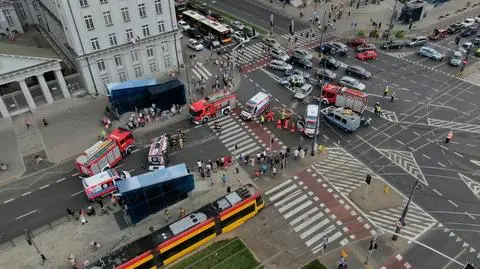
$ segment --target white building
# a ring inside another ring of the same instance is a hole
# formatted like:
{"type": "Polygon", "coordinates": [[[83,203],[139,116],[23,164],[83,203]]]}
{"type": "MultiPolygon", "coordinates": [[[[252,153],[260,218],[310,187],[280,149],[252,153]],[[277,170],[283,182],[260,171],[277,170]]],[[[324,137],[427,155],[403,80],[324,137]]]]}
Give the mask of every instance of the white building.
{"type": "Polygon", "coordinates": [[[156,72],[167,72],[183,64],[180,40],[182,35],[178,29],[173,0],[17,0],[15,6],[16,11],[21,14],[14,24],[36,23],[41,24],[45,32],[49,34],[64,54],[68,56],[81,74],[87,89],[91,94],[105,94],[105,85],[111,82],[118,82],[134,79],[142,79],[153,76],[156,72]]]}

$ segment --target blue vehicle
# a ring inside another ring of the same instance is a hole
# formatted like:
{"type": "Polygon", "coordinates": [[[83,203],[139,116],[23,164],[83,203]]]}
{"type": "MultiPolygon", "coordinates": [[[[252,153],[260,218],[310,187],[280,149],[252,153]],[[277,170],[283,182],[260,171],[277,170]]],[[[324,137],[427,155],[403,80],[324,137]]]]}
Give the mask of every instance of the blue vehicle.
{"type": "Polygon", "coordinates": [[[442,61],[443,60],[445,56],[436,50],[429,47],[425,47],[425,45],[423,48],[422,46],[418,52],[419,55],[427,57],[438,61],[442,61]]]}

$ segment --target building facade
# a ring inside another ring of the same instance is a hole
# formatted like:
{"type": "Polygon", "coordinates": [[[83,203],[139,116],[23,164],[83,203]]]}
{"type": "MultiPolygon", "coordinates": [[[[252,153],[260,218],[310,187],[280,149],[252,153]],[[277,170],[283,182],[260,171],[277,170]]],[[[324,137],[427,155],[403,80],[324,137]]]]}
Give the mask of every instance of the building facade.
{"type": "Polygon", "coordinates": [[[67,56],[73,57],[77,70],[81,73],[86,89],[92,94],[106,95],[106,84],[113,82],[120,82],[133,79],[142,79],[151,77],[158,73],[168,72],[182,65],[183,61],[180,40],[182,34],[178,29],[173,0],[18,0],[18,4],[14,6],[18,14],[22,8],[26,15],[25,19],[17,14],[17,20],[19,24],[32,23],[39,23],[67,56]]]}

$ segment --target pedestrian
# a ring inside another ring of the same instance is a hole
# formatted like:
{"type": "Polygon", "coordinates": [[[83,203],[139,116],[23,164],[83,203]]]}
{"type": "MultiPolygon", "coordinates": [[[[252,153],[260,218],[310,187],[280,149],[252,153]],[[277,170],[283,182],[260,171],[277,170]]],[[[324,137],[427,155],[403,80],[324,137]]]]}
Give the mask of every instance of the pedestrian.
{"type": "Polygon", "coordinates": [[[27,129],[30,129],[31,125],[31,122],[29,118],[26,118],[25,120],[25,124],[27,129]]]}
{"type": "Polygon", "coordinates": [[[166,217],[166,219],[167,224],[170,220],[170,213],[168,209],[169,208],[165,208],[164,213],[165,219],[166,217]]]}
{"type": "Polygon", "coordinates": [[[273,177],[275,177],[277,173],[277,170],[275,166],[274,167],[273,165],[272,170],[273,177]]]}
{"type": "MultiPolygon", "coordinates": [[[[413,22],[410,22],[408,29],[411,30],[413,25],[413,22]]],[[[457,44],[458,44],[458,43],[457,42],[457,44]]]]}
{"type": "Polygon", "coordinates": [[[254,176],[255,175],[254,181],[257,181],[260,175],[260,171],[258,170],[259,169],[255,170],[254,176]]]}
{"type": "Polygon", "coordinates": [[[349,17],[351,15],[351,11],[349,9],[348,14],[349,17]]]}
{"type": "Polygon", "coordinates": [[[186,210],[182,207],[180,207],[179,218],[183,218],[186,214],[186,210]]]}
{"type": "Polygon", "coordinates": [[[227,194],[231,193],[231,187],[229,186],[228,185],[226,190],[227,194]]]}
{"type": "Polygon", "coordinates": [[[387,97],[389,90],[388,86],[386,86],[384,90],[383,96],[386,97],[387,97]]]}
{"type": "Polygon", "coordinates": [[[118,204],[118,200],[117,196],[116,196],[112,194],[111,197],[111,202],[114,207],[116,207],[118,204]]]}
{"type": "Polygon", "coordinates": [[[393,91],[390,99],[390,102],[393,103],[395,98],[395,94],[393,91]]]}
{"type": "Polygon", "coordinates": [[[76,266],[76,262],[77,264],[75,256],[72,254],[70,254],[68,258],[67,257],[68,261],[73,265],[71,266],[76,266]]]}
{"type": "Polygon", "coordinates": [[[81,225],[85,225],[83,224],[88,223],[88,219],[87,221],[85,214],[86,216],[86,213],[84,209],[80,209],[79,214],[80,219],[81,221],[81,225]]]}
{"type": "Polygon", "coordinates": [[[154,228],[155,227],[151,226],[149,228],[150,233],[153,233],[154,232],[154,228]]]}
{"type": "Polygon", "coordinates": [[[459,77],[463,76],[464,66],[463,64],[460,69],[460,71],[459,71],[457,76],[461,76],[459,77]]]}
{"type": "Polygon", "coordinates": [[[263,114],[260,116],[260,120],[259,121],[261,126],[263,127],[264,126],[265,118],[263,114]]]}
{"type": "Polygon", "coordinates": [[[357,23],[355,21],[354,28],[358,27],[357,26],[357,23]]]}
{"type": "Polygon", "coordinates": [[[91,245],[92,246],[96,249],[98,249],[102,246],[98,243],[99,242],[93,241],[90,243],[91,245]]]}
{"type": "Polygon", "coordinates": [[[297,149],[295,149],[294,154],[294,159],[297,160],[298,160],[299,154],[299,150],[297,149]]]}
{"type": "Polygon", "coordinates": [[[46,119],[44,118],[43,117],[42,121],[45,127],[49,126],[48,125],[48,123],[46,119]]]}
{"type": "Polygon", "coordinates": [[[199,172],[201,172],[203,165],[202,166],[202,161],[201,160],[197,160],[198,173],[199,172]]]}
{"type": "Polygon", "coordinates": [[[75,214],[74,210],[68,207],[66,209],[67,215],[69,215],[73,217],[74,218],[75,218],[75,214]]]}
{"type": "Polygon", "coordinates": [[[44,254],[40,254],[42,261],[42,265],[44,265],[48,260],[44,254]]]}
{"type": "Polygon", "coordinates": [[[445,144],[448,144],[449,143],[452,138],[453,140],[453,131],[449,131],[445,140],[445,144]]]}
{"type": "Polygon", "coordinates": [[[380,30],[381,28],[382,22],[379,22],[378,27],[380,30]]]}

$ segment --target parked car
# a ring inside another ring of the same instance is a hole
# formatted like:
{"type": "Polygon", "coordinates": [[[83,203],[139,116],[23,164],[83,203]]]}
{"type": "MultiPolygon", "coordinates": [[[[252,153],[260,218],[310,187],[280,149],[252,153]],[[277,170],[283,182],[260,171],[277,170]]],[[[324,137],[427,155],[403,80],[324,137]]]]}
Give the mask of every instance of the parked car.
{"type": "Polygon", "coordinates": [[[363,61],[364,60],[376,60],[377,56],[377,52],[373,50],[371,50],[362,52],[356,54],[356,58],[363,61]]]}
{"type": "Polygon", "coordinates": [[[189,39],[188,42],[188,47],[189,47],[194,50],[196,51],[200,51],[204,49],[204,46],[197,41],[196,39],[189,39]]]}
{"type": "Polygon", "coordinates": [[[210,49],[217,48],[221,46],[221,44],[216,36],[214,36],[208,35],[210,36],[205,36],[203,42],[205,47],[210,48],[210,49]]]}
{"type": "Polygon", "coordinates": [[[312,92],[313,88],[314,87],[310,84],[309,84],[302,85],[304,86],[294,88],[294,98],[300,100],[305,100],[308,95],[312,92]]]}
{"type": "Polygon", "coordinates": [[[281,47],[279,43],[273,38],[269,37],[265,37],[262,41],[265,45],[272,48],[276,48],[277,49],[281,47]]]}
{"type": "Polygon", "coordinates": [[[360,116],[352,111],[351,110],[339,107],[330,106],[325,109],[325,118],[327,122],[337,125],[338,127],[342,129],[346,132],[353,132],[359,128],[361,120],[360,116]]]}
{"type": "Polygon", "coordinates": [[[342,76],[344,77],[340,78],[339,83],[341,86],[355,89],[361,91],[365,91],[366,87],[365,84],[362,83],[356,79],[352,77],[348,76],[342,76]]]}
{"type": "Polygon", "coordinates": [[[399,49],[403,47],[404,46],[404,42],[400,40],[390,40],[390,41],[383,43],[381,47],[382,48],[386,50],[393,49],[399,49]]]}
{"type": "Polygon", "coordinates": [[[480,23],[480,15],[478,15],[474,17],[474,19],[476,23],[480,23]]]}
{"type": "Polygon", "coordinates": [[[480,45],[480,35],[477,35],[472,41],[474,45],[478,45],[476,46],[480,45]]]}
{"type": "Polygon", "coordinates": [[[303,58],[309,60],[311,60],[313,58],[312,54],[311,54],[307,51],[303,49],[298,49],[300,48],[296,49],[295,49],[292,54],[292,57],[303,58]]]}
{"type": "Polygon", "coordinates": [[[233,33],[232,38],[238,42],[240,43],[242,42],[246,43],[250,41],[251,40],[247,37],[245,35],[243,31],[237,31],[233,33]]]}
{"type": "Polygon", "coordinates": [[[239,21],[232,21],[231,24],[233,28],[238,30],[243,31],[243,30],[245,27],[243,23],[239,21]]]}
{"type": "Polygon", "coordinates": [[[426,44],[428,40],[426,36],[418,36],[416,37],[415,37],[406,42],[405,45],[409,47],[422,46],[426,44]]]}
{"type": "Polygon", "coordinates": [[[462,31],[461,36],[464,37],[468,37],[472,36],[476,34],[478,30],[477,31],[477,27],[473,26],[471,26],[466,28],[462,31]]]}
{"type": "Polygon", "coordinates": [[[304,67],[305,68],[312,68],[313,66],[313,65],[312,61],[306,58],[301,57],[291,56],[290,58],[290,62],[293,64],[304,67]]]}
{"type": "Polygon", "coordinates": [[[447,33],[450,34],[454,34],[459,32],[465,27],[461,24],[459,23],[454,23],[450,25],[447,29],[447,33]]]}
{"type": "Polygon", "coordinates": [[[336,48],[330,43],[324,43],[315,47],[314,49],[316,52],[320,52],[326,55],[332,55],[336,52],[336,48]]]}
{"type": "Polygon", "coordinates": [[[424,46],[420,48],[420,49],[418,52],[419,55],[423,56],[436,60],[441,61],[443,60],[445,56],[434,49],[429,47],[424,46]]]}
{"type": "Polygon", "coordinates": [[[346,69],[346,74],[355,76],[361,78],[366,79],[370,79],[372,76],[372,74],[364,68],[359,66],[353,65],[349,65],[346,69]]]}
{"type": "Polygon", "coordinates": [[[325,56],[321,58],[320,57],[319,66],[321,67],[325,67],[331,69],[338,69],[340,66],[339,62],[334,59],[333,57],[325,56]]]}
{"type": "Polygon", "coordinates": [[[285,71],[285,75],[289,75],[287,76],[294,75],[300,76],[302,77],[306,80],[310,79],[310,73],[301,71],[302,70],[297,69],[293,69],[291,70],[287,70],[285,71]]]}
{"type": "Polygon", "coordinates": [[[269,67],[276,70],[280,70],[284,71],[290,69],[292,69],[292,65],[289,64],[283,61],[277,60],[273,60],[269,63],[269,67]]]}
{"type": "Polygon", "coordinates": [[[365,39],[361,38],[356,38],[354,39],[350,39],[347,43],[347,45],[351,46],[356,47],[360,45],[366,44],[367,42],[365,39]]]}
{"type": "Polygon", "coordinates": [[[331,42],[331,46],[335,49],[334,54],[338,54],[342,56],[344,56],[348,54],[348,49],[347,45],[344,44],[340,42],[331,42]]]}
{"type": "Polygon", "coordinates": [[[319,68],[321,69],[317,69],[316,74],[315,74],[317,78],[324,80],[327,82],[329,82],[335,80],[337,77],[337,75],[332,71],[328,69],[327,69],[319,68]]]}
{"type": "Polygon", "coordinates": [[[475,24],[475,20],[472,18],[468,18],[464,20],[461,24],[462,24],[464,28],[467,27],[473,26],[475,24]]]}
{"type": "Polygon", "coordinates": [[[280,61],[288,62],[290,59],[290,57],[284,50],[280,49],[271,49],[271,55],[273,59],[282,60],[280,61]]]}
{"type": "Polygon", "coordinates": [[[454,51],[450,59],[449,64],[453,66],[460,66],[462,64],[463,56],[462,52],[458,51],[454,51]]]}
{"type": "Polygon", "coordinates": [[[195,28],[191,28],[187,30],[186,31],[188,36],[192,38],[199,39],[203,38],[202,37],[202,33],[197,29],[195,28]]]}
{"type": "Polygon", "coordinates": [[[178,22],[178,26],[184,31],[185,31],[191,28],[189,24],[182,20],[179,20],[178,22]]]}
{"type": "Polygon", "coordinates": [[[462,44],[462,48],[463,48],[468,51],[472,49],[474,46],[473,42],[469,41],[467,42],[466,42],[462,44]]]}
{"type": "Polygon", "coordinates": [[[306,82],[305,78],[303,76],[295,75],[290,75],[280,79],[279,83],[283,86],[287,87],[288,88],[295,87],[299,87],[303,86],[306,82]]]}
{"type": "Polygon", "coordinates": [[[360,45],[356,47],[356,51],[359,52],[372,51],[376,50],[376,48],[375,44],[369,43],[365,43],[367,44],[360,45]]]}
{"type": "Polygon", "coordinates": [[[250,27],[244,27],[243,31],[248,38],[253,39],[254,39],[260,36],[260,35],[254,28],[250,27]]]}

